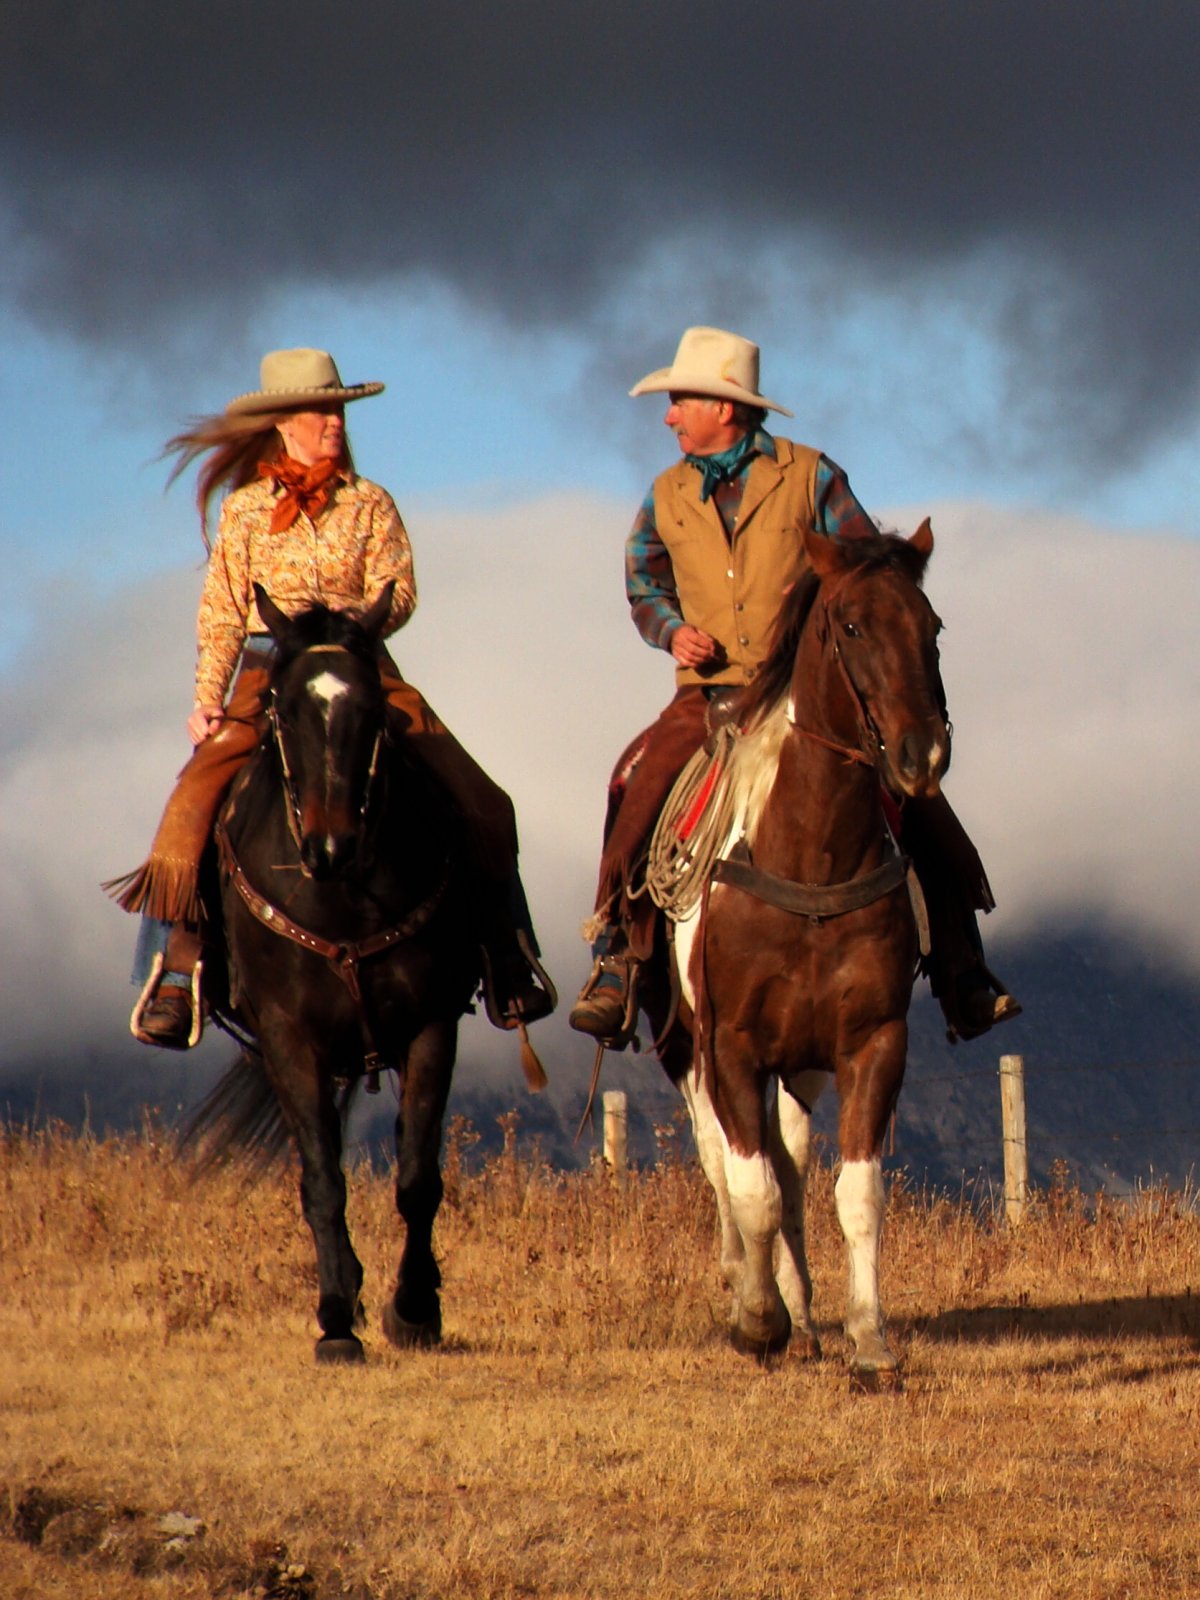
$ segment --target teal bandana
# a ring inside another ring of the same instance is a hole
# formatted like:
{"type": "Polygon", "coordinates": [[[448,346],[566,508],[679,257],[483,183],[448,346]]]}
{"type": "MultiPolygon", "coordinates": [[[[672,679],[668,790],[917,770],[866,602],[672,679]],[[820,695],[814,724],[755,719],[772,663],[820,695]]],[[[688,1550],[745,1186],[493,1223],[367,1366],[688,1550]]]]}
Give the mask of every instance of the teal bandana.
{"type": "Polygon", "coordinates": [[[758,453],[754,431],[746,432],[730,449],[706,456],[685,455],[684,459],[700,471],[702,478],[700,497],[701,503],[705,503],[721,483],[732,480],[738,476],[753,455],[758,453]]]}

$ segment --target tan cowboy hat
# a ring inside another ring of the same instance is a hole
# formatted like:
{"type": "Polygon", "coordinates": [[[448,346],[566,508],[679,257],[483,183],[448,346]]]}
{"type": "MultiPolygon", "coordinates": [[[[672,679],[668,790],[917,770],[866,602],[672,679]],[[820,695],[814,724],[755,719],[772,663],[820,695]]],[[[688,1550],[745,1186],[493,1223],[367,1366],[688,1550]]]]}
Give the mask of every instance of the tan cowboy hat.
{"type": "Polygon", "coordinates": [[[226,415],[250,414],[303,409],[308,405],[336,401],[347,402],[378,394],[384,389],[384,383],[376,382],[347,386],[343,384],[334,361],[327,351],[305,348],[272,351],[263,357],[260,369],[261,390],[236,397],[226,407],[226,415]]]}
{"type": "Polygon", "coordinates": [[[682,336],[672,366],[651,372],[629,391],[632,397],[650,393],[677,392],[742,402],[754,406],[773,410],[790,417],[793,413],[781,405],[759,394],[759,346],[740,336],[714,327],[689,327],[682,336]]]}

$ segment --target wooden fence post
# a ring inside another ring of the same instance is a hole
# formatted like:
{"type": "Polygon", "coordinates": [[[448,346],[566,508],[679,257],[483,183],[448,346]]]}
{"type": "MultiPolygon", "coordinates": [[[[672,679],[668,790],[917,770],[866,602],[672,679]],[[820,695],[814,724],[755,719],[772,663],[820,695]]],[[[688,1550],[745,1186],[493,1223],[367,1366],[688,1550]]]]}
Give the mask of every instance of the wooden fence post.
{"type": "Polygon", "coordinates": [[[1003,1145],[1006,1219],[1011,1226],[1018,1226],[1023,1219],[1029,1193],[1023,1056],[1006,1055],[1001,1057],[999,1065],[1003,1130],[1003,1145]]]}
{"type": "Polygon", "coordinates": [[[603,1127],[604,1159],[619,1181],[623,1181],[627,1167],[628,1125],[626,1092],[621,1090],[608,1090],[603,1093],[603,1127]]]}

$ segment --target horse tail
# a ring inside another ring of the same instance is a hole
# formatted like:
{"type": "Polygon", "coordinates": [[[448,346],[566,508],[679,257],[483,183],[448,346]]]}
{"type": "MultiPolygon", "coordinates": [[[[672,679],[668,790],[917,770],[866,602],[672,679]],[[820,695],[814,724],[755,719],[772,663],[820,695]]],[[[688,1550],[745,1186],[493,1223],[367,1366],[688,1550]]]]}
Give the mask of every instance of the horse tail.
{"type": "Polygon", "coordinates": [[[193,1154],[192,1174],[195,1179],[243,1158],[255,1178],[261,1176],[283,1156],[288,1146],[288,1131],[277,1096],[268,1078],[261,1054],[244,1049],[229,1069],[191,1115],[176,1143],[180,1152],[193,1154]]]}

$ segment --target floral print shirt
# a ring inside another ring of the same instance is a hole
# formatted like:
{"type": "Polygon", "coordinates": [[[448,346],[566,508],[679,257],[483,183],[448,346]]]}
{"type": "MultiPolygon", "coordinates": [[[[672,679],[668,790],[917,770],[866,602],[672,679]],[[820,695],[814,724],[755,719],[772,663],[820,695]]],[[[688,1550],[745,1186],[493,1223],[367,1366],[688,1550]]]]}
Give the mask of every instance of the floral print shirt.
{"type": "Polygon", "coordinates": [[[264,479],[230,493],[224,501],[203,588],[197,622],[196,705],[223,705],[247,635],[267,631],[258,612],[252,585],[257,581],[289,616],[317,602],[335,609],[360,609],[370,604],[391,578],[396,584],[385,635],[405,624],[417,603],[410,543],[395,504],[384,488],[349,472],[335,486],[330,502],[314,522],[304,513],[285,531],[270,533],[273,508],[282,491],[264,479]]]}

